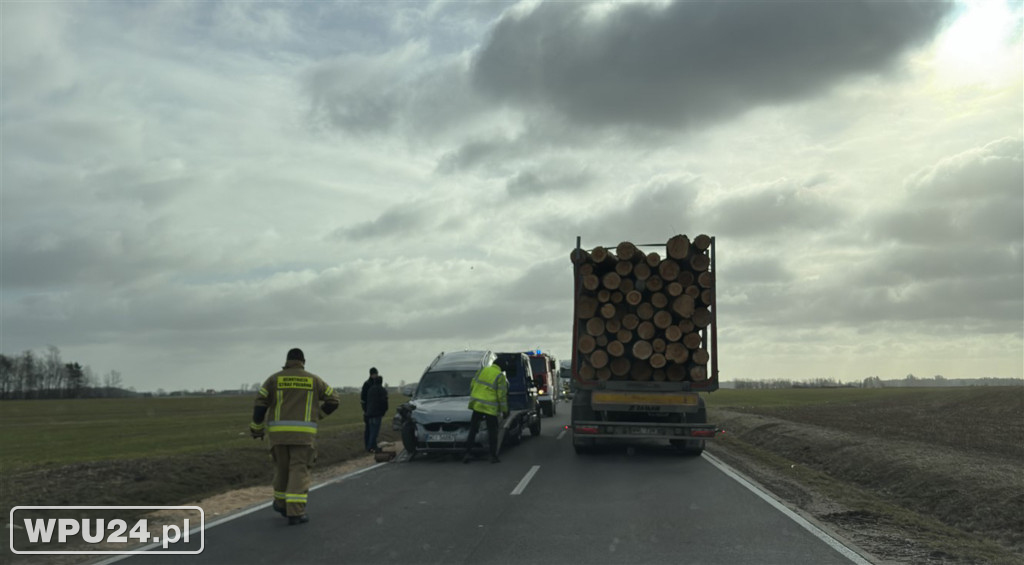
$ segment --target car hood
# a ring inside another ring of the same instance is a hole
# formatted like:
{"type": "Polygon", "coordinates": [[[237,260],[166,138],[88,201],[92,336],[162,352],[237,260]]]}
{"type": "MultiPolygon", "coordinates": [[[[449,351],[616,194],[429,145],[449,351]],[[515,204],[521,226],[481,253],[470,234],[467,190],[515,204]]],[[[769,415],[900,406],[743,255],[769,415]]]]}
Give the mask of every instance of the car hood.
{"type": "Polygon", "coordinates": [[[413,419],[419,423],[443,422],[448,421],[469,421],[472,412],[468,407],[470,396],[450,397],[416,400],[410,402],[417,408],[413,412],[413,419]]]}

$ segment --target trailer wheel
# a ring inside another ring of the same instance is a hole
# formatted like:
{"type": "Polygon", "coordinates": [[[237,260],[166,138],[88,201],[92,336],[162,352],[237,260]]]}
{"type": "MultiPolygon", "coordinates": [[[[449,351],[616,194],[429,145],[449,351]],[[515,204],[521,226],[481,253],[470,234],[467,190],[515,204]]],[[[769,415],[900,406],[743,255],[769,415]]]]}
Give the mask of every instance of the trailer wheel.
{"type": "Polygon", "coordinates": [[[532,437],[536,437],[540,436],[541,432],[541,419],[539,413],[535,421],[536,422],[531,423],[529,427],[530,432],[532,437]]]}

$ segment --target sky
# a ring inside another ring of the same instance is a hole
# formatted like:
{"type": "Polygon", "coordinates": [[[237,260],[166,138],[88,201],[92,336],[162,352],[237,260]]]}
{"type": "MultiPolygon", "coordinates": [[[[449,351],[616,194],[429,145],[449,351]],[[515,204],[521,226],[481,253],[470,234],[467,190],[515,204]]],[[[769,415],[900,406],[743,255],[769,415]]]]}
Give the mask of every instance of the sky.
{"type": "Polygon", "coordinates": [[[335,386],[359,386],[374,365],[391,385],[415,381],[439,351],[540,349],[568,359],[571,350],[572,270],[569,255],[579,235],[583,247],[665,242],[676,233],[716,237],[720,379],[863,379],[869,376],[1024,377],[1024,113],[1021,2],[766,1],[544,2],[16,2],[1,2],[0,351],[10,356],[57,346],[64,361],[88,365],[97,377],[116,370],[137,391],[237,388],[259,382],[282,366],[288,348],[303,348],[308,368],[335,386]]]}

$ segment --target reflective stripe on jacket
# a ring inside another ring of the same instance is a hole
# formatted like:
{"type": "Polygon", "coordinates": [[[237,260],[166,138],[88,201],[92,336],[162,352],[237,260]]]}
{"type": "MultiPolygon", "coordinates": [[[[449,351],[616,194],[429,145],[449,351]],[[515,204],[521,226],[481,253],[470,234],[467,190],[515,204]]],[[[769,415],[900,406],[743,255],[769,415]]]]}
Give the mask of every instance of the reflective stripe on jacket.
{"type": "Polygon", "coordinates": [[[321,403],[325,406],[332,404],[336,406],[340,403],[334,390],[319,377],[304,370],[304,363],[294,360],[289,360],[283,370],[268,377],[260,389],[256,401],[256,406],[267,406],[266,419],[266,428],[272,445],[310,445],[314,444],[321,413],[321,403]]]}
{"type": "Polygon", "coordinates": [[[493,364],[479,370],[472,382],[471,391],[471,400],[468,407],[472,410],[486,414],[495,415],[508,411],[507,397],[508,385],[507,379],[499,367],[493,364]]]}

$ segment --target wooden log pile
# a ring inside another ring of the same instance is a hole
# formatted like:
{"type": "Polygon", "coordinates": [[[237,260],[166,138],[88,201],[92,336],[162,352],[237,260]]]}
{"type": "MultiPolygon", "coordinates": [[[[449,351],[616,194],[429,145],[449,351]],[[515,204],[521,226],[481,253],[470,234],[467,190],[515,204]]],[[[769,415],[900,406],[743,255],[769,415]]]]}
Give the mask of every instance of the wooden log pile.
{"type": "Polygon", "coordinates": [[[571,255],[577,277],[576,314],[577,332],[576,347],[581,360],[579,377],[586,380],[690,381],[699,382],[708,379],[709,354],[704,345],[704,331],[711,324],[715,298],[714,273],[709,270],[711,237],[700,234],[691,240],[685,235],[675,235],[666,242],[664,257],[657,252],[646,253],[631,242],[622,242],[614,250],[600,247],[587,251],[578,248],[571,255]]]}

